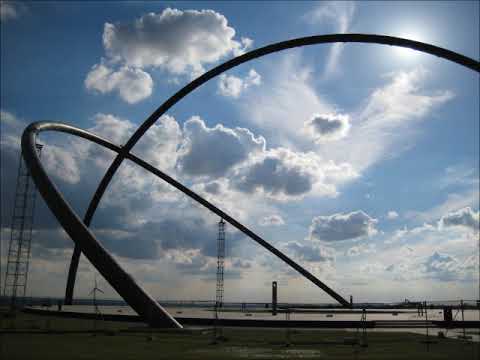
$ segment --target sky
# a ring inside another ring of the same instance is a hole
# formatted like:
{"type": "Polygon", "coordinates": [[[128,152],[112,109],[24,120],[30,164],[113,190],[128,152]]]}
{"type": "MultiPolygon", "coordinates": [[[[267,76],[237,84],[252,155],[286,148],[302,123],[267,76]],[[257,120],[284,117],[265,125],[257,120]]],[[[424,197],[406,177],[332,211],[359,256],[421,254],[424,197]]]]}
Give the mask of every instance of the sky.
{"type": "MultiPolygon", "coordinates": [[[[450,300],[479,298],[479,74],[456,64],[411,50],[371,44],[330,44],[287,50],[240,65],[201,86],[162,116],[131,151],[186,185],[293,258],[345,298],[352,294],[354,301],[450,300]]],[[[60,121],[91,131],[121,145],[160,104],[199,75],[236,56],[271,43],[305,36],[336,33],[371,33],[403,37],[440,46],[479,60],[480,3],[473,1],[403,2],[1,2],[1,268],[3,280],[11,222],[21,133],[30,122],[43,120],[60,121]]],[[[148,292],[160,300],[215,299],[217,223],[220,219],[173,188],[126,160],[105,193],[91,226],[98,239],[148,292]]],[[[279,302],[334,302],[326,294],[227,223],[226,232],[225,301],[270,301],[271,281],[278,281],[279,302]]],[[[81,218],[100,180],[113,158],[112,153],[86,141],[59,133],[41,133],[42,161],[51,177],[81,218]]],[[[63,296],[73,244],[40,197],[37,203],[27,295],[35,296],[63,296]]],[[[78,273],[75,297],[88,298],[96,271],[83,256],[78,273]]],[[[98,279],[107,299],[119,296],[102,278],[98,279]]]]}

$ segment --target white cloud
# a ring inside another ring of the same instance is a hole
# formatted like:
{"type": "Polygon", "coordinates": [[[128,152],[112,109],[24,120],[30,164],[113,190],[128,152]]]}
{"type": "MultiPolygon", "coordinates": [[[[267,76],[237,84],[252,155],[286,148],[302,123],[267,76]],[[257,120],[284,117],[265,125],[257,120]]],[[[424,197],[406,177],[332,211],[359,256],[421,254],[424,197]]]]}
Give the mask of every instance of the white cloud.
{"type": "Polygon", "coordinates": [[[167,8],[160,13],[148,13],[130,22],[112,24],[107,22],[104,27],[103,42],[106,52],[112,59],[125,62],[129,66],[141,68],[148,67],[160,67],[174,74],[179,74],[191,72],[199,73],[204,71],[204,65],[215,63],[223,57],[232,54],[239,54],[253,43],[250,39],[244,38],[240,41],[234,40],[235,30],[229,26],[226,18],[221,14],[212,10],[182,10],[167,8]]]}
{"type": "Polygon", "coordinates": [[[333,262],[335,258],[334,257],[334,250],[330,248],[316,244],[304,244],[297,242],[289,242],[284,247],[294,252],[295,255],[302,260],[309,262],[333,262]]]}
{"type": "Polygon", "coordinates": [[[325,242],[346,240],[375,235],[378,231],[376,230],[375,225],[379,220],[372,218],[361,210],[345,214],[339,213],[327,216],[318,216],[313,218],[309,230],[309,239],[314,240],[327,241],[325,242]]]}
{"type": "Polygon", "coordinates": [[[245,95],[239,105],[243,111],[245,120],[253,122],[258,127],[264,130],[270,141],[286,146],[287,144],[293,148],[304,142],[304,121],[316,113],[335,113],[335,107],[330,104],[318,95],[313,84],[315,80],[312,68],[304,64],[299,52],[290,52],[269,66],[270,71],[262,75],[263,86],[250,89],[245,95]]]}
{"type": "Polygon", "coordinates": [[[219,124],[212,128],[208,128],[200,117],[193,117],[184,123],[184,141],[179,152],[179,166],[183,173],[196,176],[206,176],[217,177],[225,175],[232,167],[246,160],[252,153],[264,151],[266,145],[263,137],[256,137],[247,128],[239,128],[231,129],[219,124]]]}
{"type": "MultiPolygon", "coordinates": [[[[42,151],[42,162],[46,168],[47,173],[69,185],[81,186],[89,186],[89,181],[104,172],[113,159],[114,153],[96,145],[77,138],[63,137],[58,140],[46,134],[40,134],[40,141],[46,145],[42,151]]],[[[102,206],[109,206],[140,209],[148,208],[152,205],[152,201],[174,201],[179,193],[174,193],[172,188],[165,185],[153,176],[148,174],[138,166],[126,161],[119,170],[119,176],[115,177],[102,202],[102,206]]],[[[142,158],[163,170],[172,173],[177,159],[177,149],[181,141],[182,134],[179,126],[173,117],[163,116],[149,130],[132,151],[142,158]]],[[[103,114],[99,113],[92,118],[93,124],[88,130],[120,145],[126,142],[135,129],[136,125],[126,119],[120,118],[111,114],[103,114]]],[[[2,110],[0,115],[1,121],[1,148],[14,155],[16,160],[20,150],[20,136],[27,123],[18,119],[12,113],[2,110]]]]}
{"type": "Polygon", "coordinates": [[[118,145],[121,145],[125,143],[131,135],[135,129],[135,125],[127,119],[123,119],[114,115],[110,114],[97,113],[93,118],[94,126],[89,128],[89,132],[90,131],[111,141],[118,145]]]}
{"type": "Polygon", "coordinates": [[[405,215],[406,218],[411,219],[416,219],[422,221],[431,221],[436,220],[446,214],[468,206],[473,207],[478,206],[479,202],[479,192],[477,188],[476,190],[464,192],[465,193],[452,193],[447,195],[447,199],[441,204],[424,211],[415,211],[417,210],[408,211],[405,215]]]}
{"type": "Polygon", "coordinates": [[[264,226],[278,226],[283,225],[285,224],[284,220],[281,216],[276,214],[272,214],[264,217],[259,221],[259,225],[264,226]]]}
{"type": "Polygon", "coordinates": [[[314,114],[310,119],[305,122],[305,126],[307,133],[311,137],[318,143],[333,141],[346,137],[350,128],[349,115],[333,114],[314,114]]]}
{"type": "Polygon", "coordinates": [[[114,71],[105,65],[103,64],[98,64],[92,67],[85,80],[85,87],[89,90],[96,90],[103,94],[108,93],[116,90],[122,99],[130,104],[136,103],[148,97],[152,94],[153,86],[153,80],[149,74],[138,68],[134,68],[126,66],[121,67],[118,71],[114,71]]]}
{"type": "MultiPolygon", "coordinates": [[[[85,85],[88,90],[94,90],[103,94],[116,91],[123,100],[131,104],[136,103],[150,96],[153,90],[153,80],[146,68],[159,68],[174,76],[166,82],[179,82],[178,75],[187,74],[192,77],[197,76],[204,72],[204,66],[212,64],[229,55],[239,55],[252,45],[253,41],[247,38],[235,39],[235,30],[228,25],[228,21],[223,15],[212,10],[181,10],[168,8],[159,13],[148,13],[131,22],[109,23],[104,23],[103,43],[107,58],[102,58],[99,64],[93,66],[85,80],[85,85]]],[[[259,75],[252,69],[246,80],[249,86],[256,84],[260,81],[259,75]]]]}
{"type": "MultiPolygon", "coordinates": [[[[81,177],[81,171],[79,161],[79,154],[70,151],[61,146],[52,143],[42,149],[42,161],[48,172],[57,178],[61,179],[67,183],[71,184],[75,184],[79,182],[81,177]]],[[[28,124],[23,120],[18,118],[13,114],[2,109],[0,112],[1,129],[2,127],[0,142],[2,149],[8,149],[15,152],[16,154],[20,154],[20,144],[21,134],[28,124]]]]}
{"type": "Polygon", "coordinates": [[[81,172],[80,165],[74,154],[62,147],[50,144],[42,149],[42,162],[45,166],[48,172],[70,184],[77,184],[81,178],[81,172]]]}
{"type": "Polygon", "coordinates": [[[183,133],[177,121],[171,116],[167,115],[163,115],[145,134],[133,149],[133,152],[160,169],[171,173],[177,162],[178,156],[178,150],[183,140],[183,133]]]}
{"type": "Polygon", "coordinates": [[[478,257],[474,255],[469,257],[463,262],[452,256],[447,254],[443,254],[438,252],[435,252],[425,260],[421,265],[421,271],[430,277],[443,281],[456,281],[460,280],[473,279],[478,268],[478,257]]]}
{"type": "MultiPolygon", "coordinates": [[[[332,24],[336,33],[345,33],[349,30],[355,11],[355,3],[352,1],[325,1],[316,6],[314,10],[308,13],[305,17],[311,24],[328,23],[332,24]]],[[[336,43],[331,46],[327,61],[327,64],[325,70],[325,75],[329,76],[336,73],[341,53],[343,50],[344,44],[340,43],[336,43]]]]}
{"type": "MultiPolygon", "coordinates": [[[[162,170],[167,170],[171,172],[175,165],[177,160],[177,149],[180,145],[182,140],[182,132],[179,125],[175,119],[168,115],[163,115],[144,135],[135,146],[132,152],[143,159],[162,170]]],[[[90,131],[112,141],[118,145],[124,144],[130,138],[137,126],[130,121],[111,114],[98,113],[93,118],[94,126],[89,128],[90,131]]],[[[92,151],[97,151],[93,148],[88,146],[89,156],[103,166],[107,166],[110,161],[110,157],[106,157],[93,156],[92,151]]],[[[79,146],[85,152],[86,148],[79,146]]]]}
{"type": "Polygon", "coordinates": [[[478,232],[479,228],[480,211],[474,212],[470,207],[466,207],[450,213],[449,213],[441,218],[439,222],[439,226],[442,227],[458,226],[465,227],[478,232]]]}
{"type": "MultiPolygon", "coordinates": [[[[134,207],[141,208],[142,201],[146,209],[150,207],[153,201],[177,201],[179,194],[171,187],[154,177],[138,166],[129,162],[124,163],[110,186],[111,190],[106,193],[102,202],[109,206],[134,207]]],[[[134,154],[162,170],[174,176],[174,170],[177,160],[177,150],[182,140],[182,132],[179,125],[173,117],[164,115],[150,128],[132,150],[134,154]]],[[[98,113],[93,117],[94,125],[89,130],[120,145],[125,143],[137,127],[131,121],[109,114],[98,113]]],[[[83,153],[82,157],[86,159],[92,159],[99,169],[105,169],[112,161],[111,154],[104,151],[96,146],[86,145],[82,142],[74,144],[77,153],[83,153]]]]}
{"type": "Polygon", "coordinates": [[[343,163],[338,164],[331,161],[324,160],[313,152],[297,152],[283,147],[267,149],[266,140],[261,136],[256,136],[247,128],[228,128],[220,124],[210,129],[200,117],[193,117],[184,124],[183,141],[178,153],[177,169],[183,175],[205,177],[203,184],[198,184],[197,189],[208,197],[222,193],[222,197],[231,192],[246,193],[280,201],[300,199],[307,195],[328,196],[336,196],[338,192],[338,186],[359,176],[349,164],[343,163]]]}
{"type": "Polygon", "coordinates": [[[424,82],[429,74],[429,72],[423,68],[417,68],[409,72],[402,71],[389,74],[387,77],[392,81],[385,86],[377,89],[372,93],[366,106],[360,115],[361,119],[367,119],[370,127],[380,123],[391,126],[404,121],[412,120],[424,117],[435,106],[443,103],[453,98],[454,94],[450,91],[441,91],[428,95],[420,93],[422,82],[424,82]]]}
{"type": "Polygon", "coordinates": [[[356,245],[351,247],[347,250],[345,255],[351,257],[360,256],[360,255],[376,253],[376,248],[375,244],[369,243],[371,244],[362,244],[356,245]]]}
{"type": "Polygon", "coordinates": [[[6,1],[2,0],[1,2],[0,0],[0,21],[5,22],[9,20],[15,19],[19,17],[21,13],[25,11],[25,6],[22,2],[16,1],[6,1]]]}
{"type": "Polygon", "coordinates": [[[341,114],[349,117],[348,137],[339,138],[335,141],[316,143],[314,151],[325,159],[330,159],[336,163],[348,163],[356,172],[361,173],[373,165],[385,159],[397,156],[414,145],[419,133],[418,122],[429,119],[433,111],[453,98],[454,94],[448,90],[428,90],[425,85],[431,72],[419,67],[409,71],[397,71],[384,77],[384,83],[373,90],[354,110],[347,112],[337,108],[318,94],[314,84],[311,67],[303,63],[299,53],[290,53],[281,57],[281,62],[273,63],[263,75],[264,86],[248,92],[240,105],[246,119],[264,131],[270,142],[305,151],[312,150],[312,143],[306,139],[304,122],[315,114],[341,114]]]}
{"type": "Polygon", "coordinates": [[[13,114],[5,110],[1,109],[0,112],[0,126],[1,130],[0,137],[0,145],[3,147],[7,147],[11,149],[16,149],[20,147],[20,136],[23,129],[26,125],[13,114]]]}
{"type": "MultiPolygon", "coordinates": [[[[50,143],[42,149],[42,162],[46,168],[47,172],[52,174],[55,177],[64,181],[69,184],[75,184],[79,182],[81,177],[81,171],[78,156],[78,154],[65,149],[65,147],[50,143]]],[[[18,118],[13,114],[4,110],[0,110],[1,132],[0,143],[3,150],[8,150],[17,156],[21,153],[20,144],[21,135],[28,123],[23,120],[18,118]]],[[[44,141],[38,141],[41,143],[44,141]]]]}
{"type": "Polygon", "coordinates": [[[313,152],[305,153],[292,151],[286,148],[275,148],[264,152],[242,167],[238,168],[232,181],[235,189],[249,193],[260,193],[272,199],[280,200],[299,199],[310,193],[322,196],[333,196],[337,195],[336,185],[354,178],[358,176],[348,164],[342,164],[338,165],[332,162],[326,162],[313,152]]]}
{"type": "Polygon", "coordinates": [[[246,261],[239,258],[236,258],[232,263],[232,267],[244,269],[248,269],[252,267],[252,263],[250,261],[246,261]]]}
{"type": "Polygon", "coordinates": [[[223,177],[219,178],[214,181],[209,181],[204,183],[196,182],[191,188],[210,202],[247,226],[253,229],[259,225],[259,219],[263,219],[268,214],[274,214],[278,213],[278,209],[276,208],[276,204],[266,200],[262,195],[256,196],[252,194],[246,197],[245,193],[237,190],[232,183],[232,179],[236,176],[234,170],[228,173],[227,177],[223,177]]]}
{"type": "Polygon", "coordinates": [[[396,211],[390,210],[392,211],[388,211],[386,218],[390,220],[398,219],[399,215],[396,211]]]}
{"type": "Polygon", "coordinates": [[[441,189],[447,188],[451,186],[475,186],[475,184],[478,189],[479,180],[478,171],[478,166],[477,168],[463,164],[446,167],[444,173],[439,179],[438,184],[441,189]]]}
{"type": "Polygon", "coordinates": [[[220,193],[220,190],[221,186],[219,182],[212,182],[204,185],[204,191],[206,191],[208,193],[213,194],[215,195],[220,193]]]}
{"type": "Polygon", "coordinates": [[[328,155],[336,161],[349,162],[357,171],[362,172],[369,167],[387,157],[397,156],[403,151],[412,146],[418,132],[415,121],[426,119],[432,110],[453,98],[453,93],[449,91],[438,91],[428,94],[423,90],[424,83],[429,73],[425,69],[418,68],[407,72],[401,71],[388,75],[389,82],[373,91],[359,110],[350,114],[352,126],[350,130],[348,138],[329,143],[328,147],[319,145],[318,150],[321,154],[328,155]]]}
{"type": "Polygon", "coordinates": [[[261,84],[261,76],[253,69],[251,69],[246,77],[242,79],[233,75],[228,75],[224,74],[220,75],[218,82],[218,90],[219,94],[227,97],[238,98],[243,92],[253,85],[257,85],[257,86],[261,84]]]}

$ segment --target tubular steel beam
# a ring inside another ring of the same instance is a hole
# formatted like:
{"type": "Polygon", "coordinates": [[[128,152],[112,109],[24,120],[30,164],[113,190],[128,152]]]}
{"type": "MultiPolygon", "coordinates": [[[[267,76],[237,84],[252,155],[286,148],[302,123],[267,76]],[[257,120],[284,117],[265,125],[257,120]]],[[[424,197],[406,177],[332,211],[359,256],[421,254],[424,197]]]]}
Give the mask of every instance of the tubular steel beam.
{"type": "Polygon", "coordinates": [[[116,152],[120,152],[121,148],[93,134],[65,124],[41,122],[31,124],[26,128],[22,136],[22,152],[25,162],[40,193],[53,213],[64,229],[79,248],[107,281],[140,316],[150,325],[154,327],[168,327],[183,328],[180,324],[147,293],[121,266],[113,257],[97,240],[94,235],[76,214],[47,175],[36,152],[36,137],[39,132],[48,130],[59,131],[76,135],[108,148],[116,152]]]}
{"type": "MultiPolygon", "coordinates": [[[[272,44],[249,52],[228,61],[210,70],[182,88],[165,102],[153,113],[145,121],[135,132],[115,158],[102,179],[88,207],[84,220],[85,225],[89,226],[100,201],[112,178],[125,158],[134,146],[151,126],[174,105],[187,95],[208,81],[226,71],[239,65],[260,57],[287,49],[312,45],[341,42],[346,43],[368,43],[395,46],[408,48],[433,55],[451,61],[480,73],[480,62],[455,52],[429,44],[402,38],[372,34],[329,34],[298,38],[272,44]]],[[[76,274],[81,251],[76,247],[73,253],[68,276],[65,300],[67,304],[72,302],[76,274]]],[[[346,304],[341,301],[342,305],[349,306],[346,304]]]]}

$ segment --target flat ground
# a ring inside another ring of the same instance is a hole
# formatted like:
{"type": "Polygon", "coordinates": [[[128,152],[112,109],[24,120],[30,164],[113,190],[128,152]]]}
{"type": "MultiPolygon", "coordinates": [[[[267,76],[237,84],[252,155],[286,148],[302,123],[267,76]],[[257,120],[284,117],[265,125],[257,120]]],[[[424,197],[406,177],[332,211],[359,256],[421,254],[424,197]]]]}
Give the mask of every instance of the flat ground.
{"type": "Polygon", "coordinates": [[[354,343],[357,338],[355,332],[331,330],[292,330],[248,328],[229,328],[223,329],[225,340],[212,345],[213,334],[211,329],[169,330],[152,330],[137,324],[121,323],[49,317],[33,315],[20,314],[15,318],[0,318],[0,359],[98,359],[180,359],[299,359],[473,359],[479,359],[479,344],[461,340],[438,338],[436,329],[430,329],[430,340],[436,342],[426,346],[426,336],[401,332],[375,332],[367,333],[367,346],[363,347],[354,343]]]}

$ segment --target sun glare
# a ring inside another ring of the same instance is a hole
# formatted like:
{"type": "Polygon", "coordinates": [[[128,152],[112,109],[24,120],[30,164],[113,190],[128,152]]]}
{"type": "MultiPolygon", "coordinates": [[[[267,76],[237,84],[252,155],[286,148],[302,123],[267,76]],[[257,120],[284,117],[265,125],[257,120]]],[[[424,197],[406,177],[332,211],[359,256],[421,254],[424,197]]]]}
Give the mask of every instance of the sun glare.
{"type": "MultiPolygon", "coordinates": [[[[395,47],[394,50],[394,55],[402,59],[410,59],[414,58],[420,54],[420,52],[412,49],[401,47],[395,47]]],[[[399,37],[411,40],[423,42],[426,42],[425,38],[417,33],[411,32],[402,32],[397,36],[399,37]]]]}

